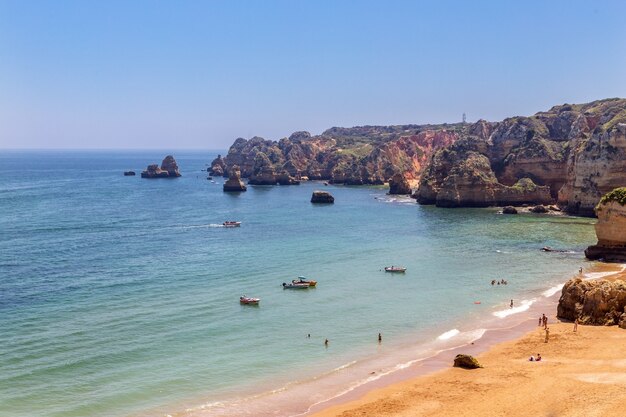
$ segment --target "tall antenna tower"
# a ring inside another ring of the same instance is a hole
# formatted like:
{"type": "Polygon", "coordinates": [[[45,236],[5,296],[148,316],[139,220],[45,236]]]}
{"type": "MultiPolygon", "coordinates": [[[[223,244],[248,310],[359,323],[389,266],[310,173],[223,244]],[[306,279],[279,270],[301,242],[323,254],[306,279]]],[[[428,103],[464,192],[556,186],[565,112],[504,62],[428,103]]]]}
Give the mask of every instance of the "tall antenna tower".
{"type": "Polygon", "coordinates": [[[466,122],[466,113],[463,113],[462,118],[462,123],[465,124],[466,122]]]}

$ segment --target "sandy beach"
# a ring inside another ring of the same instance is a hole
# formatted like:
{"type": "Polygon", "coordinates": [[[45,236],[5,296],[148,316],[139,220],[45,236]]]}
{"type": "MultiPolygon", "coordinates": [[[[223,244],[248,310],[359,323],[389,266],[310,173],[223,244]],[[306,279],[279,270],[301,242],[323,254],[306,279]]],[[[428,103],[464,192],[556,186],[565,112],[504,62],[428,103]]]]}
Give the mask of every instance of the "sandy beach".
{"type": "Polygon", "coordinates": [[[568,416],[622,416],[626,405],[626,330],[615,327],[579,326],[575,333],[571,323],[554,323],[549,326],[550,334],[549,343],[544,343],[545,332],[541,326],[516,340],[499,344],[477,358],[485,368],[474,370],[451,368],[372,391],[359,399],[348,403],[334,406],[314,414],[315,417],[388,416],[568,416]],[[538,353],[544,358],[541,362],[529,362],[529,357],[538,353]]]}

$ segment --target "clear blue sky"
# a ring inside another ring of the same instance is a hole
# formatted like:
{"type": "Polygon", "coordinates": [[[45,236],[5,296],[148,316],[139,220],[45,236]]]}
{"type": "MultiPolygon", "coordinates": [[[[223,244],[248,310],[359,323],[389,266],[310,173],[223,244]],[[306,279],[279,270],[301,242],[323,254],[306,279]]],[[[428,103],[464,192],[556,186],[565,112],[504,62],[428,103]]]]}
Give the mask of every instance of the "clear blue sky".
{"type": "Polygon", "coordinates": [[[0,0],[0,148],[227,148],[236,137],[261,136],[275,140],[301,129],[317,134],[332,126],[442,122],[458,122],[465,111],[469,120],[499,120],[507,116],[528,115],[563,102],[575,103],[610,97],[626,97],[626,1],[339,1],[66,1],[0,0]]]}

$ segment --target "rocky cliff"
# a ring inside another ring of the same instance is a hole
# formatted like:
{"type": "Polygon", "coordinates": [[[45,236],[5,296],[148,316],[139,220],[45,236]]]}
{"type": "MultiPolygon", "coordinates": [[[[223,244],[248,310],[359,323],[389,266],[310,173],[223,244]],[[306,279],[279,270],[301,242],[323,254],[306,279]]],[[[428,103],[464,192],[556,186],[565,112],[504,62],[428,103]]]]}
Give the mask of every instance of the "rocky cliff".
{"type": "Polygon", "coordinates": [[[212,162],[210,171],[214,175],[223,175],[233,164],[241,167],[242,177],[249,178],[249,184],[292,184],[303,178],[353,185],[374,184],[383,184],[396,174],[401,174],[408,180],[417,180],[435,151],[455,142],[464,125],[452,125],[427,126],[413,125],[391,126],[369,126],[350,128],[332,128],[317,136],[312,136],[307,132],[296,132],[287,138],[272,142],[256,136],[248,140],[240,138],[234,142],[225,158],[218,157],[212,162]]]}
{"type": "Polygon", "coordinates": [[[473,124],[378,126],[328,129],[320,135],[312,136],[307,132],[296,132],[287,138],[271,141],[256,136],[249,140],[239,138],[232,144],[226,157],[215,159],[211,167],[213,175],[224,175],[234,164],[241,167],[243,177],[249,178],[251,184],[275,184],[286,172],[296,182],[300,179],[322,180],[350,185],[383,184],[397,174],[419,186],[413,195],[421,204],[434,204],[446,207],[557,203],[571,214],[594,216],[593,210],[602,195],[617,187],[626,185],[626,99],[614,98],[583,104],[559,105],[529,117],[512,117],[499,122],[479,121],[473,124]]]}
{"type": "Polygon", "coordinates": [[[602,259],[606,261],[626,261],[626,187],[622,187],[614,190],[602,197],[595,210],[598,220],[595,225],[595,229],[598,241],[596,245],[589,246],[585,252],[586,257],[590,259],[602,259]]]}
{"type": "Polygon", "coordinates": [[[626,99],[607,99],[585,104],[556,106],[546,112],[541,112],[529,117],[516,117],[493,123],[480,121],[463,130],[459,140],[435,152],[428,166],[423,173],[414,196],[421,204],[436,204],[440,206],[481,206],[558,201],[569,213],[593,216],[593,209],[603,194],[620,185],[626,185],[626,99]]]}
{"type": "Polygon", "coordinates": [[[557,309],[557,317],[573,321],[577,318],[581,324],[604,325],[617,325],[626,329],[626,282],[619,280],[614,281],[600,280],[584,280],[577,278],[569,281],[564,285],[557,309]]]}

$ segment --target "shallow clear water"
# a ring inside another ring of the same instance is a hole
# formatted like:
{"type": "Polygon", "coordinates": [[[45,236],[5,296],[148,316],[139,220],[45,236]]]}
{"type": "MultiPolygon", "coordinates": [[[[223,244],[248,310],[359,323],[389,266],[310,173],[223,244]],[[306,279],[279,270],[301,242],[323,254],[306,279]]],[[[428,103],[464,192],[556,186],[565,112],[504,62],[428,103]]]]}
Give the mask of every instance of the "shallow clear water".
{"type": "Polygon", "coordinates": [[[183,177],[153,180],[122,176],[122,171],[160,162],[166,152],[40,152],[2,151],[0,161],[0,416],[111,416],[175,414],[183,409],[278,388],[289,382],[307,380],[355,360],[370,360],[380,356],[392,361],[394,347],[430,342],[452,328],[477,328],[467,324],[495,318],[493,313],[508,308],[509,300],[528,300],[569,277],[583,262],[582,249],[595,241],[592,219],[533,215],[504,216],[491,209],[441,209],[419,206],[409,200],[389,198],[382,188],[328,186],[316,182],[287,187],[249,187],[245,194],[224,194],[221,177],[211,184],[203,171],[216,152],[175,152],[183,177]],[[282,290],[281,285],[300,274],[318,280],[318,288],[300,291],[282,290]],[[313,189],[330,190],[337,200],[332,206],[311,205],[309,201],[313,189]],[[243,294],[262,298],[259,307],[241,306],[237,298],[243,294]],[[407,266],[407,274],[388,274],[380,269],[390,264],[407,266]],[[538,250],[545,245],[568,250],[564,253],[543,253],[538,250]],[[241,220],[241,228],[218,227],[225,220],[241,220]],[[490,286],[491,279],[507,278],[508,286],[490,286]],[[375,341],[379,331],[384,335],[384,350],[375,341]]]}

